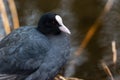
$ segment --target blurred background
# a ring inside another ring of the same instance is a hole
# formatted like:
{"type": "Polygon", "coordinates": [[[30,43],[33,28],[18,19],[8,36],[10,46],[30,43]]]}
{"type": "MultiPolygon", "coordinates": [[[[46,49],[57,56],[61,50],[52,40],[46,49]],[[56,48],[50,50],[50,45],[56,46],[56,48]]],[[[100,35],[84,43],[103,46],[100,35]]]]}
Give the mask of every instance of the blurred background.
{"type": "Polygon", "coordinates": [[[0,3],[0,40],[6,35],[10,33],[12,30],[18,28],[19,26],[30,25],[37,25],[38,19],[39,21],[40,16],[46,12],[54,12],[62,16],[63,18],[64,24],[70,29],[72,33],[71,38],[71,46],[72,44],[71,52],[71,56],[69,62],[67,63],[64,75],[66,77],[74,77],[86,80],[120,80],[120,61],[119,63],[120,57],[120,6],[120,0],[1,0],[0,3]]]}

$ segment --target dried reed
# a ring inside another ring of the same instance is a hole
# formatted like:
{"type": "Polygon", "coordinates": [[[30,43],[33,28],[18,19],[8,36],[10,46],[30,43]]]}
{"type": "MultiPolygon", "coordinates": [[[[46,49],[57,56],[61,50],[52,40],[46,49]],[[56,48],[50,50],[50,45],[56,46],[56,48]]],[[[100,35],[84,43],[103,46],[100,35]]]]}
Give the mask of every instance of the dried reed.
{"type": "Polygon", "coordinates": [[[109,68],[105,63],[106,62],[101,62],[101,64],[104,70],[109,77],[110,75],[111,80],[115,80],[109,68]]]}
{"type": "Polygon", "coordinates": [[[114,0],[108,0],[103,10],[98,18],[91,27],[87,33],[85,37],[82,42],[82,43],[77,50],[76,49],[75,55],[79,56],[82,52],[83,50],[87,45],[95,33],[99,27],[101,23],[103,18],[110,10],[114,2],[114,0]]]}
{"type": "Polygon", "coordinates": [[[3,0],[0,0],[0,10],[3,23],[3,25],[5,29],[6,34],[9,34],[11,32],[9,24],[8,16],[7,15],[5,6],[3,0]]]}
{"type": "Polygon", "coordinates": [[[113,61],[114,65],[116,65],[117,59],[117,53],[116,46],[116,42],[114,41],[112,41],[112,47],[113,57],[113,61]]]}
{"type": "Polygon", "coordinates": [[[9,5],[12,17],[14,29],[15,29],[19,28],[19,21],[17,11],[14,0],[8,0],[9,5]]]}

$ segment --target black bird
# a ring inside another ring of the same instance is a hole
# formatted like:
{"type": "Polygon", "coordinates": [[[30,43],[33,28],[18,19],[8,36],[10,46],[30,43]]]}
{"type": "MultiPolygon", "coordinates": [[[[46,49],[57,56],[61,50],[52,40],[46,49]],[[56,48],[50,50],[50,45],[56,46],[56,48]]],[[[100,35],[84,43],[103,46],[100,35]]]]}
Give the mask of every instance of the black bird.
{"type": "MultiPolygon", "coordinates": [[[[70,52],[70,46],[69,37],[70,31],[65,26],[62,21],[62,19],[58,14],[52,13],[47,13],[42,16],[41,17],[38,23],[38,25],[36,29],[34,26],[28,26],[20,27],[19,29],[15,30],[8,35],[1,41],[0,42],[0,74],[10,75],[14,75],[15,76],[15,80],[53,80],[54,78],[61,68],[66,62],[69,56],[70,52]],[[25,77],[22,77],[23,76],[25,77]]],[[[6,79],[1,79],[4,80],[8,80],[6,79]]]]}

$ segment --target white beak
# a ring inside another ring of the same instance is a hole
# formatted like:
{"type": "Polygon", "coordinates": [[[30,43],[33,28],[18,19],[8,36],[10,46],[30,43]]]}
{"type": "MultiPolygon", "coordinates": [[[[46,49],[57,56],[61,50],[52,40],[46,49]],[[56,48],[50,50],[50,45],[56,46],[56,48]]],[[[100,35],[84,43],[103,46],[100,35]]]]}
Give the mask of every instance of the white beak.
{"type": "Polygon", "coordinates": [[[63,32],[68,33],[66,34],[71,34],[70,30],[63,24],[62,19],[59,15],[56,15],[55,17],[57,22],[58,22],[60,26],[59,29],[63,32]]]}
{"type": "Polygon", "coordinates": [[[61,30],[61,31],[66,33],[71,34],[70,30],[65,26],[63,25],[58,28],[61,30]]]}

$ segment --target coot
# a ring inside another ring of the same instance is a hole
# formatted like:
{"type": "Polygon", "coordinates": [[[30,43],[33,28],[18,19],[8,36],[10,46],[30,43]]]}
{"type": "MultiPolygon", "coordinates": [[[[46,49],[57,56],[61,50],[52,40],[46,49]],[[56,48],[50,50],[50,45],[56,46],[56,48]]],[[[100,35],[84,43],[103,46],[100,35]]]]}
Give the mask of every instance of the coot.
{"type": "MultiPolygon", "coordinates": [[[[38,25],[36,28],[33,26],[25,26],[18,28],[20,29],[15,30],[5,37],[0,43],[0,74],[16,75],[15,80],[53,80],[54,78],[61,68],[66,62],[69,56],[70,52],[70,45],[69,38],[70,32],[68,28],[63,24],[62,19],[58,14],[52,13],[44,13],[46,14],[42,15],[38,23],[38,25]]],[[[4,80],[6,80],[5,78],[4,80]]]]}

